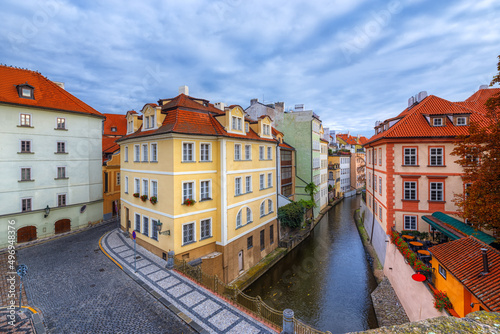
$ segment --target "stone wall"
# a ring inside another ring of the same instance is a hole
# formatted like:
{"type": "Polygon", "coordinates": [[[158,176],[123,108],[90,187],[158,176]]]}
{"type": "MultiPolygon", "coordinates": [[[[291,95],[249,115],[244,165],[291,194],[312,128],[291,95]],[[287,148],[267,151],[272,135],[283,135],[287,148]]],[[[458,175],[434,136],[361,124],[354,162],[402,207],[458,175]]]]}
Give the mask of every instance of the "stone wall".
{"type": "Polygon", "coordinates": [[[379,259],[381,265],[385,267],[386,249],[389,239],[385,232],[376,218],[375,219],[375,223],[373,224],[373,216],[371,211],[367,208],[365,203],[361,200],[361,204],[360,213],[362,216],[364,212],[364,219],[363,223],[368,236],[368,237],[372,236],[371,242],[376,252],[379,259]],[[373,236],[372,235],[372,224],[374,227],[373,236]]]}

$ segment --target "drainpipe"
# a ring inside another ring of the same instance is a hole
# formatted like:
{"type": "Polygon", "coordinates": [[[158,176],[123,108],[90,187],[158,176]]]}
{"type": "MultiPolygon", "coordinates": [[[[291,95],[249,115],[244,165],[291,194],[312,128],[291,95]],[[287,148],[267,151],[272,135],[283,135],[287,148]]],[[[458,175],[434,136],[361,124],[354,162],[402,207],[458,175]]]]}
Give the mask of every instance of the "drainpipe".
{"type": "Polygon", "coordinates": [[[373,172],[372,177],[372,225],[370,239],[370,244],[372,244],[374,227],[375,219],[374,205],[375,203],[375,170],[374,165],[375,167],[374,160],[374,147],[372,147],[372,174],[373,172]]]}

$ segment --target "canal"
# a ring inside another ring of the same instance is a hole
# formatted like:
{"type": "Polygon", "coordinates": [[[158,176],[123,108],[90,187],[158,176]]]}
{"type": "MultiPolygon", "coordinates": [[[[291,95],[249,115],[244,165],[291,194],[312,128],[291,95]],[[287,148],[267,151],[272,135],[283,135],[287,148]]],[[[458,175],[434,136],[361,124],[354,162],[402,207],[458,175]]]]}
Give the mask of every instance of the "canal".
{"type": "Polygon", "coordinates": [[[378,327],[370,295],[376,286],[376,281],[370,269],[363,246],[353,219],[354,211],[359,208],[360,195],[345,199],[330,210],[317,225],[309,238],[305,240],[247,289],[245,293],[254,296],[260,296],[269,305],[280,310],[290,308],[295,312],[295,316],[319,330],[340,333],[365,330],[378,327]]]}

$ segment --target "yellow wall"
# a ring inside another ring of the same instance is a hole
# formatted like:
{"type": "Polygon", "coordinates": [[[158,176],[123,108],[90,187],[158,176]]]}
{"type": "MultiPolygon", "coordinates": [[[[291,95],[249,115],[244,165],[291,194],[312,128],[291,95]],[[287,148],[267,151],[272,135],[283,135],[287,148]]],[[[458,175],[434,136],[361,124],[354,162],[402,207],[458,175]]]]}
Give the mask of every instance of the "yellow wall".
{"type": "MultiPolygon", "coordinates": [[[[103,215],[112,214],[113,210],[113,202],[120,199],[120,185],[117,184],[117,174],[120,173],[120,156],[119,152],[113,155],[106,165],[102,167],[103,176],[102,177],[103,183],[105,182],[104,172],[108,174],[108,191],[104,193],[105,189],[105,185],[103,184],[103,215]]],[[[120,175],[120,182],[121,180],[121,173],[120,175]]]]}

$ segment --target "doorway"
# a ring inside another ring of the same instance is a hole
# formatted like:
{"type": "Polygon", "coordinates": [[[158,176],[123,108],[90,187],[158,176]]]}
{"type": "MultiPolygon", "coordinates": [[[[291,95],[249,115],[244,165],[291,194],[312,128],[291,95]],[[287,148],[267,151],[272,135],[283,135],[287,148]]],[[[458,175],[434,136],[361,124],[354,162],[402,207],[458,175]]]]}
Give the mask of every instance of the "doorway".
{"type": "Polygon", "coordinates": [[[125,220],[126,218],[126,228],[128,232],[131,226],[131,223],[129,219],[129,209],[127,206],[125,209],[126,215],[125,220]]]}
{"type": "Polygon", "coordinates": [[[243,250],[240,250],[240,251],[238,255],[239,270],[240,274],[242,272],[244,267],[243,264],[243,250]]]}
{"type": "Polygon", "coordinates": [[[30,241],[38,239],[37,238],[37,231],[35,226],[27,226],[17,230],[17,243],[21,243],[30,241]]]}
{"type": "Polygon", "coordinates": [[[67,232],[71,230],[71,223],[70,219],[60,219],[62,220],[58,220],[55,224],[55,234],[58,234],[67,232]]]}

